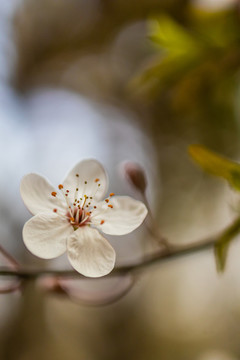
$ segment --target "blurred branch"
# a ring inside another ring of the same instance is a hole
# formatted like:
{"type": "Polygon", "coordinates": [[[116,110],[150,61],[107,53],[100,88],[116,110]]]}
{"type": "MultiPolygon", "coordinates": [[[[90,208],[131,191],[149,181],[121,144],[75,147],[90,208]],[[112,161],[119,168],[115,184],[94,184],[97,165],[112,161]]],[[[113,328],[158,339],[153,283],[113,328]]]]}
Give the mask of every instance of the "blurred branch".
{"type": "Polygon", "coordinates": [[[14,268],[18,268],[19,266],[19,264],[13,256],[11,255],[0,245],[0,252],[4,257],[14,268]]]}
{"type": "MultiPolygon", "coordinates": [[[[108,275],[105,277],[112,277],[112,276],[124,274],[135,271],[142,270],[155,264],[162,263],[169,260],[173,260],[184,256],[193,254],[202,251],[213,248],[218,242],[220,237],[226,232],[232,231],[230,230],[234,228],[236,233],[236,225],[239,232],[240,228],[240,218],[237,218],[231,225],[224,230],[221,234],[211,238],[209,238],[185,245],[180,246],[172,245],[168,243],[168,248],[164,248],[158,252],[152,255],[145,257],[142,261],[135,263],[127,265],[122,265],[117,267],[108,275]]],[[[19,278],[30,279],[35,279],[47,275],[52,275],[62,277],[71,277],[86,278],[80,274],[73,270],[64,270],[66,271],[58,270],[45,269],[41,270],[35,269],[31,270],[27,269],[12,270],[5,268],[0,268],[0,276],[18,276],[19,278]]]]}

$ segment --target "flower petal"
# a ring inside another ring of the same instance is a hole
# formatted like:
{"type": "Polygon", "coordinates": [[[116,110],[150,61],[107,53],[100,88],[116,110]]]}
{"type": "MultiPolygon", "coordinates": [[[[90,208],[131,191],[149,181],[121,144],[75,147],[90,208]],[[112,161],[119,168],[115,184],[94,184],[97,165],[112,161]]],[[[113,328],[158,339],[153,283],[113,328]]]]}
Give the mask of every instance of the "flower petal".
{"type": "Polygon", "coordinates": [[[53,210],[55,208],[62,210],[64,209],[64,204],[62,200],[58,198],[51,195],[51,193],[55,191],[54,187],[43,177],[37,174],[31,173],[32,174],[25,175],[22,180],[20,186],[20,192],[23,200],[26,206],[33,215],[35,215],[40,212],[49,211],[53,210]]]}
{"type": "Polygon", "coordinates": [[[40,258],[49,259],[57,257],[63,254],[66,250],[67,238],[74,232],[73,227],[69,224],[68,220],[61,217],[56,214],[48,213],[41,213],[31,218],[28,222],[25,223],[23,230],[23,240],[25,244],[29,251],[40,258]]]}
{"type": "Polygon", "coordinates": [[[108,242],[97,230],[92,228],[88,226],[84,226],[75,231],[72,235],[68,240],[67,244],[67,248],[69,260],[71,264],[77,271],[85,276],[92,277],[100,277],[105,275],[109,273],[113,269],[115,262],[116,255],[114,250],[108,242]]]}
{"type": "Polygon", "coordinates": [[[70,191],[69,196],[73,201],[76,188],[78,188],[78,196],[80,197],[84,195],[93,196],[97,200],[101,199],[107,191],[108,183],[108,179],[105,170],[101,164],[97,161],[93,159],[87,159],[89,160],[84,160],[75,165],[73,169],[69,173],[65,179],[63,183],[64,187],[70,191]],[[78,177],[75,175],[79,175],[78,177]]]}
{"type": "Polygon", "coordinates": [[[93,218],[92,222],[98,229],[107,234],[112,235],[123,235],[127,234],[131,232],[141,225],[144,220],[146,216],[148,211],[145,205],[141,202],[131,198],[127,196],[114,196],[108,204],[103,201],[99,203],[93,213],[93,218]],[[112,208],[108,206],[112,204],[112,208]]]}

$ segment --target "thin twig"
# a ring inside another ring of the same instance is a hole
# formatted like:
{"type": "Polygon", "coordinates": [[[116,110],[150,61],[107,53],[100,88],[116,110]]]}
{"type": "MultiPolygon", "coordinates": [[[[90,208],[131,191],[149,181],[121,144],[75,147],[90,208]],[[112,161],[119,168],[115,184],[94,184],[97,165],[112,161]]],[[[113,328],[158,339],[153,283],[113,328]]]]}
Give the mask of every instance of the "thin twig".
{"type": "MultiPolygon", "coordinates": [[[[134,272],[139,271],[152,265],[162,263],[166,261],[173,260],[184,256],[189,255],[212,248],[220,238],[219,233],[216,237],[209,238],[192,243],[180,246],[174,245],[168,243],[169,247],[168,248],[164,248],[153,254],[145,257],[140,261],[133,263],[118,266],[109,274],[105,278],[110,277],[108,278],[118,275],[123,275],[130,272],[134,272]]],[[[63,270],[41,269],[27,269],[21,268],[12,270],[8,268],[4,267],[0,267],[0,276],[16,276],[23,279],[34,279],[38,278],[42,276],[46,276],[50,275],[62,277],[76,277],[80,279],[86,279],[86,277],[80,274],[74,270],[63,270]]],[[[229,225],[221,234],[234,228],[236,235],[240,229],[240,218],[236,218],[234,222],[229,225]]],[[[90,280],[92,278],[87,278],[90,280]]]]}
{"type": "MultiPolygon", "coordinates": [[[[212,248],[216,241],[215,237],[205,240],[190,244],[177,247],[172,246],[172,250],[168,250],[164,249],[152,255],[146,256],[142,261],[127,265],[118,266],[109,274],[105,277],[110,277],[123,274],[134,271],[140,270],[149,266],[169,260],[184,256],[212,248]]],[[[86,279],[87,278],[73,270],[62,270],[40,269],[27,269],[11,270],[0,266],[0,276],[17,276],[21,278],[37,278],[46,275],[50,275],[72,277],[77,277],[86,279]]]]}
{"type": "Polygon", "coordinates": [[[19,266],[19,264],[15,258],[11,255],[0,245],[0,252],[9,262],[14,268],[18,268],[19,266]]]}

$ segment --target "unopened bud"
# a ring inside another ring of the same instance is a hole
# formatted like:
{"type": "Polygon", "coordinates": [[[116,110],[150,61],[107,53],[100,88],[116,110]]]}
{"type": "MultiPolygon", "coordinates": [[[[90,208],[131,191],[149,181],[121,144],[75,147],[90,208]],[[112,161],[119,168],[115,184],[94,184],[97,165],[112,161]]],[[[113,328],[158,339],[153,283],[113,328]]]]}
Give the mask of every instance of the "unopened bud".
{"type": "Polygon", "coordinates": [[[123,164],[123,169],[126,177],[130,184],[135,188],[142,193],[145,193],[146,189],[147,183],[145,172],[143,168],[137,163],[128,161],[123,164]]]}

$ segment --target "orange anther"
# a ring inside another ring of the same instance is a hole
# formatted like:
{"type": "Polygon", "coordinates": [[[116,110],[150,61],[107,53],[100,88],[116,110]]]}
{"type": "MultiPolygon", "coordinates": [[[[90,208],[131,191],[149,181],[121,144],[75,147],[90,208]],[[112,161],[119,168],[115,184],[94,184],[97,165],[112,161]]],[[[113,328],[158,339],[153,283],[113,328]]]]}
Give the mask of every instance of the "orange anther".
{"type": "Polygon", "coordinates": [[[86,212],[86,215],[89,216],[90,216],[90,212],[86,212]]]}
{"type": "Polygon", "coordinates": [[[58,187],[60,190],[63,189],[63,185],[61,184],[59,184],[58,187]]]}
{"type": "Polygon", "coordinates": [[[55,212],[56,214],[57,210],[56,208],[52,210],[54,211],[52,212],[55,212]]]}
{"type": "Polygon", "coordinates": [[[115,195],[115,193],[110,193],[109,196],[111,197],[115,195]]]}
{"type": "Polygon", "coordinates": [[[70,218],[71,222],[74,222],[76,220],[72,217],[70,218]]]}
{"type": "Polygon", "coordinates": [[[97,178],[96,177],[95,182],[97,182],[101,179],[97,178]]]}
{"type": "Polygon", "coordinates": [[[102,225],[106,222],[104,220],[101,220],[100,225],[102,225]]]}
{"type": "Polygon", "coordinates": [[[109,204],[108,206],[109,208],[113,208],[113,205],[109,204]]]}
{"type": "Polygon", "coordinates": [[[57,193],[54,191],[50,194],[54,197],[56,197],[57,193]]]}
{"type": "Polygon", "coordinates": [[[105,199],[105,202],[108,203],[109,201],[109,199],[105,199]]]}

